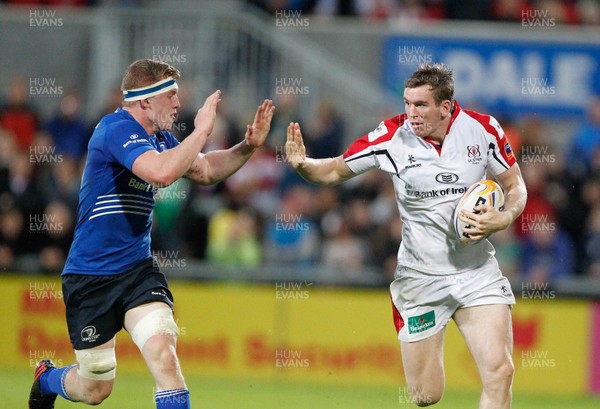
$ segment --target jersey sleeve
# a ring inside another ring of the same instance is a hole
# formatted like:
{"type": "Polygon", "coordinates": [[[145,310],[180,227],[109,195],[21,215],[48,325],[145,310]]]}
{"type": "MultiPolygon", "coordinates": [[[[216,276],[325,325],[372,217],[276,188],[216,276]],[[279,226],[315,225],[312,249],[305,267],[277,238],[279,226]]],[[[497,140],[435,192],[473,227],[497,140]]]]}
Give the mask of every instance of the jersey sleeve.
{"type": "Polygon", "coordinates": [[[503,130],[498,122],[495,118],[490,116],[489,119],[489,126],[485,126],[489,141],[488,150],[488,166],[492,173],[496,175],[503,173],[516,163],[516,159],[513,153],[509,142],[503,130]]]}
{"type": "Polygon", "coordinates": [[[393,136],[397,129],[399,123],[397,118],[393,118],[385,121],[381,122],[377,128],[352,143],[343,155],[343,157],[349,167],[356,174],[363,173],[371,169],[382,169],[380,158],[382,154],[386,156],[387,149],[393,136]]]}
{"type": "Polygon", "coordinates": [[[165,138],[166,144],[166,148],[169,149],[173,148],[179,145],[180,144],[179,140],[170,132],[166,131],[163,134],[165,138]]]}
{"type": "Polygon", "coordinates": [[[156,150],[154,146],[150,143],[146,134],[141,128],[125,124],[127,125],[116,126],[109,130],[110,135],[104,140],[107,145],[107,150],[113,159],[131,171],[135,159],[147,151],[152,150],[156,150]]]}

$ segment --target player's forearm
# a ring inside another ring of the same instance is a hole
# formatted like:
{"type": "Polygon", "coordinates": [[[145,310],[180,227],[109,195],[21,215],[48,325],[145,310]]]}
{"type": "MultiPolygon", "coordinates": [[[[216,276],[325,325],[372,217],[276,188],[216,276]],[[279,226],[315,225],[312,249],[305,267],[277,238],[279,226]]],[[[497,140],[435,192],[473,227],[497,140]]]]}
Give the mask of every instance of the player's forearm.
{"type": "Polygon", "coordinates": [[[200,131],[194,131],[183,141],[177,146],[171,149],[161,152],[158,156],[157,177],[160,185],[168,186],[173,183],[184,175],[192,165],[204,146],[208,136],[200,131]]]}
{"type": "Polygon", "coordinates": [[[512,186],[505,191],[505,201],[503,213],[509,217],[507,227],[523,212],[527,199],[527,191],[525,187],[524,183],[517,183],[512,186]]]}
{"type": "Polygon", "coordinates": [[[336,172],[337,168],[337,158],[330,158],[318,159],[306,158],[303,163],[300,164],[296,167],[296,171],[307,181],[318,185],[331,186],[338,184],[345,180],[336,172]]]}
{"type": "Polygon", "coordinates": [[[217,150],[209,152],[203,156],[204,164],[203,168],[191,166],[185,176],[198,183],[205,184],[212,184],[217,183],[227,178],[233,174],[243,166],[257,149],[249,146],[245,140],[226,150],[217,150]]]}

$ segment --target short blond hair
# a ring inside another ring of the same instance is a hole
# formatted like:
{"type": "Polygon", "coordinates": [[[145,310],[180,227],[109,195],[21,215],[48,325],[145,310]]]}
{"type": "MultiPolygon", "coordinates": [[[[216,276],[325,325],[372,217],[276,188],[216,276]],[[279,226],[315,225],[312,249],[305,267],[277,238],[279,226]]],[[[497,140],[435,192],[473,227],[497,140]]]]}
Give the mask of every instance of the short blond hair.
{"type": "MultiPolygon", "coordinates": [[[[180,79],[180,73],[178,69],[166,63],[149,59],[140,59],[132,63],[127,69],[124,75],[121,85],[121,89],[122,91],[135,89],[150,85],[163,79],[170,77],[176,79],[180,79]]],[[[131,102],[124,102],[123,105],[126,106],[131,104],[135,104],[135,101],[131,102]]]]}

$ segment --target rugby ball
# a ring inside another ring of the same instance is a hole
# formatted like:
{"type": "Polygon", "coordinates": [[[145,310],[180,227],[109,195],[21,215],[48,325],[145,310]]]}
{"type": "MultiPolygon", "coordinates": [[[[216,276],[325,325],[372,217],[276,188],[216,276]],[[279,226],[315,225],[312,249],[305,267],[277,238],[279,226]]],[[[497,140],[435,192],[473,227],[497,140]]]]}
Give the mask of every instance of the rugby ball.
{"type": "Polygon", "coordinates": [[[495,181],[489,180],[481,180],[472,185],[463,195],[459,201],[455,209],[453,218],[456,235],[462,242],[466,242],[470,240],[469,235],[463,229],[470,226],[459,219],[459,214],[464,209],[475,213],[479,213],[473,209],[481,204],[489,205],[498,210],[502,210],[504,205],[504,193],[501,187],[495,181]]]}

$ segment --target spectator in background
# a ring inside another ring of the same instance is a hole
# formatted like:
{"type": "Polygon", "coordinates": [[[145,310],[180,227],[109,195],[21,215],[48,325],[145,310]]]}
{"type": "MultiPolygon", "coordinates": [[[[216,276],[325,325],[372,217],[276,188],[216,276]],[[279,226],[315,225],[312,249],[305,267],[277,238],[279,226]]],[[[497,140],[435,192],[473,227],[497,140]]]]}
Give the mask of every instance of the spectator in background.
{"type": "Polygon", "coordinates": [[[302,267],[312,266],[318,259],[321,244],[317,225],[313,220],[312,215],[316,213],[316,208],[313,191],[307,187],[296,186],[285,192],[273,217],[267,221],[265,228],[264,247],[266,261],[275,265],[292,265],[302,267]]]}
{"type": "Polygon", "coordinates": [[[237,210],[230,208],[222,208],[214,214],[209,224],[209,230],[207,252],[207,260],[217,264],[246,267],[255,267],[261,264],[262,258],[262,249],[258,234],[257,220],[253,210],[249,208],[244,208],[237,210]]]}
{"type": "Polygon", "coordinates": [[[341,149],[344,135],[344,124],[342,119],[337,113],[333,105],[326,102],[321,102],[317,107],[313,122],[310,124],[305,141],[306,147],[311,157],[318,158],[324,158],[336,156],[341,149]]]}
{"type": "Polygon", "coordinates": [[[393,281],[397,262],[398,247],[402,239],[402,233],[403,225],[400,218],[397,214],[385,223],[378,224],[376,233],[373,240],[369,240],[370,249],[372,256],[371,263],[381,269],[387,281],[389,282],[393,281]]]}
{"type": "MultiPolygon", "coordinates": [[[[585,272],[588,276],[596,279],[600,279],[600,205],[596,205],[591,211],[586,224],[587,226],[585,234],[584,248],[585,254],[585,272]]],[[[600,185],[599,181],[595,182],[600,185]]]]}
{"type": "MultiPolygon", "coordinates": [[[[449,19],[472,20],[485,20],[488,14],[491,0],[446,0],[444,1],[446,8],[446,17],[449,19]]],[[[504,122],[500,121],[499,122],[504,124],[504,122]]]]}
{"type": "Polygon", "coordinates": [[[504,21],[521,22],[528,11],[532,10],[532,4],[527,0],[492,0],[490,7],[489,17],[491,20],[504,21]]]}
{"type": "Polygon", "coordinates": [[[48,204],[44,210],[44,221],[41,227],[44,238],[41,242],[41,248],[39,252],[39,263],[42,272],[51,273],[60,273],[64,265],[73,238],[74,220],[73,214],[67,205],[59,201],[53,201],[48,204]]]}
{"type": "Polygon", "coordinates": [[[342,16],[346,17],[358,15],[357,4],[358,0],[317,0],[315,8],[315,13],[322,16],[342,16]]]}
{"type": "Polygon", "coordinates": [[[52,119],[46,124],[45,128],[52,138],[52,143],[56,148],[57,153],[73,158],[77,163],[83,158],[87,151],[87,145],[91,134],[89,129],[81,116],[81,106],[80,97],[77,92],[73,91],[64,95],[60,102],[58,111],[52,119]]]}
{"type": "Polygon", "coordinates": [[[399,4],[392,19],[392,25],[399,27],[414,25],[423,20],[436,19],[443,19],[446,13],[440,1],[434,1],[426,3],[420,0],[399,0],[399,4]]]}
{"type": "Polygon", "coordinates": [[[0,111],[0,126],[12,134],[15,139],[18,148],[24,152],[28,152],[38,130],[39,123],[37,112],[28,104],[29,91],[24,80],[20,78],[15,78],[9,83],[6,105],[0,111]]]}
{"type": "Polygon", "coordinates": [[[299,96],[296,94],[277,89],[275,90],[276,96],[274,103],[276,104],[278,111],[273,119],[272,130],[272,138],[267,143],[269,147],[276,151],[282,151],[282,148],[285,144],[285,137],[288,125],[291,121],[300,116],[299,103],[299,96]]]}
{"type": "Polygon", "coordinates": [[[51,179],[48,185],[50,189],[47,193],[46,199],[48,202],[53,201],[60,201],[70,208],[74,214],[76,213],[81,179],[81,172],[79,171],[77,162],[72,157],[63,157],[61,163],[53,166],[48,166],[51,170],[51,179]]]}
{"type": "Polygon", "coordinates": [[[502,267],[503,272],[506,277],[510,279],[518,278],[521,259],[523,258],[522,254],[521,243],[517,236],[515,235],[514,228],[510,228],[496,233],[489,238],[495,249],[495,256],[502,267]]]}
{"type": "Polygon", "coordinates": [[[343,281],[347,281],[358,278],[363,271],[367,260],[367,245],[365,241],[364,236],[360,236],[353,233],[348,222],[352,219],[351,211],[346,209],[344,220],[333,229],[327,232],[323,242],[322,263],[328,270],[332,270],[339,273],[336,278],[343,281]]]}
{"type": "Polygon", "coordinates": [[[557,280],[571,276],[574,272],[574,245],[570,238],[560,227],[553,218],[549,218],[547,222],[531,224],[530,232],[525,239],[523,243],[521,268],[522,280],[530,282],[556,282],[557,280]]]}
{"type": "Polygon", "coordinates": [[[566,24],[570,25],[579,24],[580,20],[577,7],[574,0],[534,0],[534,9],[543,11],[546,13],[546,17],[556,24],[566,24]]]}
{"type": "Polygon", "coordinates": [[[599,240],[600,230],[599,226],[600,200],[600,149],[597,150],[595,165],[595,174],[583,183],[581,191],[581,197],[587,209],[586,216],[583,217],[585,229],[582,232],[583,241],[581,246],[583,250],[583,269],[586,273],[594,276],[600,278],[600,253],[599,240]]]}
{"type": "Polygon", "coordinates": [[[43,195],[38,187],[37,178],[36,167],[30,159],[30,155],[20,151],[12,160],[8,172],[8,191],[15,200],[17,207],[28,217],[29,214],[38,214],[42,212],[44,205],[44,200],[43,195]]]}
{"type": "Polygon", "coordinates": [[[593,97],[588,106],[586,118],[572,137],[568,155],[568,162],[570,171],[575,179],[580,180],[590,173],[591,161],[595,150],[600,148],[600,94],[593,97]]]}
{"type": "Polygon", "coordinates": [[[600,3],[596,0],[579,0],[576,5],[578,13],[581,18],[581,24],[596,25],[600,24],[600,3]]]}
{"type": "Polygon", "coordinates": [[[9,194],[5,193],[0,196],[1,209],[0,210],[0,267],[3,271],[15,268],[18,257],[23,255],[30,251],[30,245],[27,240],[27,230],[25,217],[15,204],[9,194]]]}

